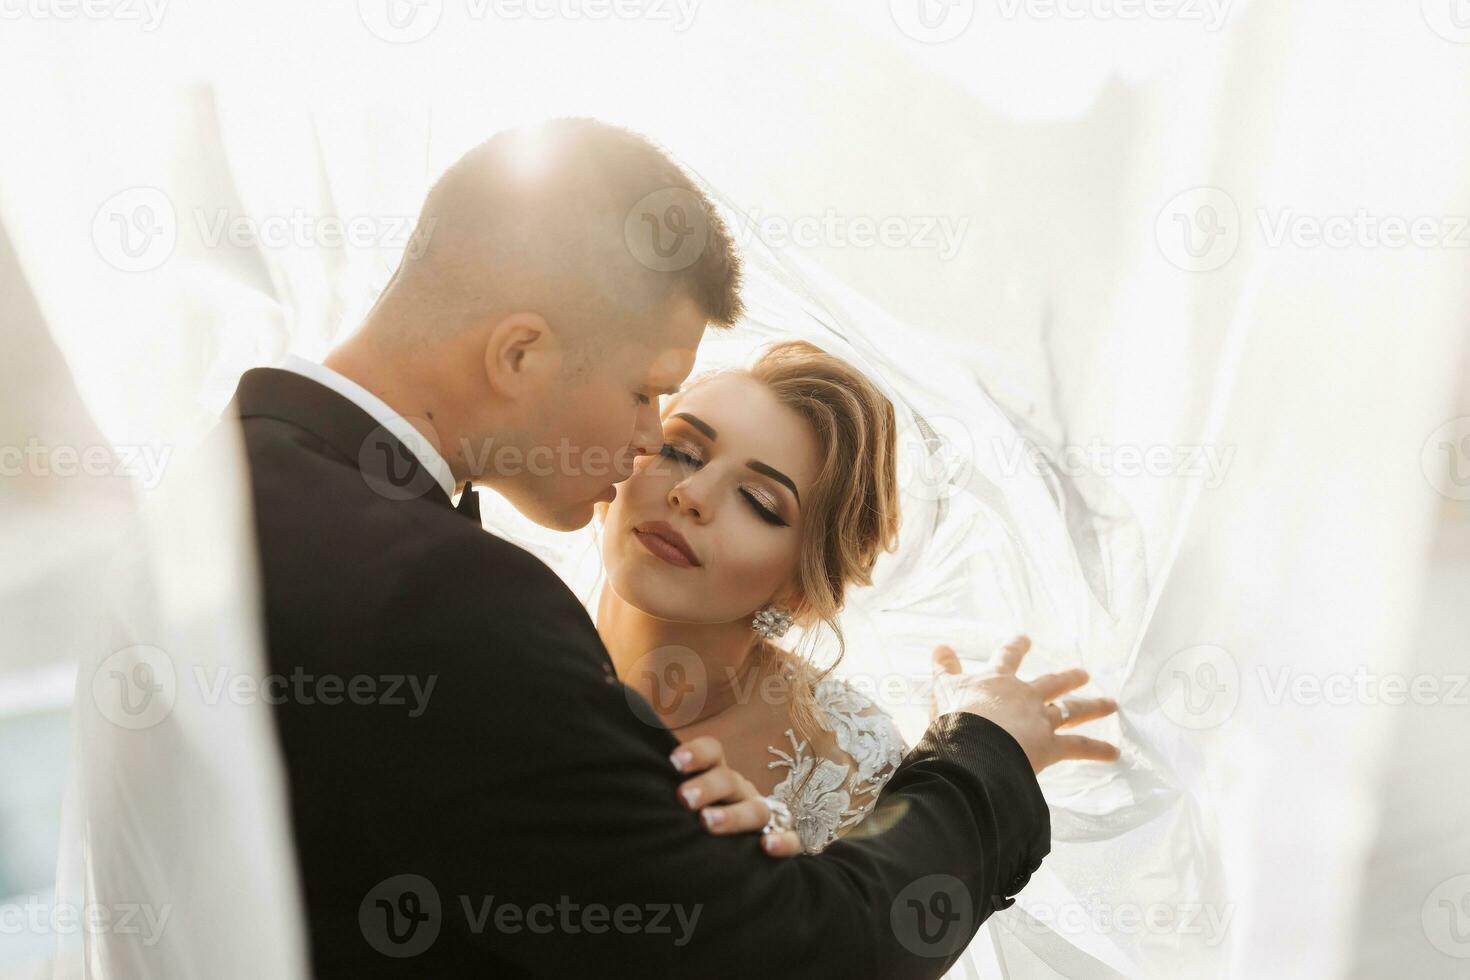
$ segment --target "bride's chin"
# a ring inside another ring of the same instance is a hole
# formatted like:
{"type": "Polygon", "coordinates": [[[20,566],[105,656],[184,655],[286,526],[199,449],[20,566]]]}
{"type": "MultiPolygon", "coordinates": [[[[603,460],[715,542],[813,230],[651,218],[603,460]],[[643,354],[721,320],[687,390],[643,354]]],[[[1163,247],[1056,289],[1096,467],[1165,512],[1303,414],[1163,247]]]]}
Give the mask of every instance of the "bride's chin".
{"type": "Polygon", "coordinates": [[[642,570],[629,567],[627,563],[630,559],[626,559],[615,569],[607,568],[607,588],[618,601],[636,611],[655,619],[678,621],[676,617],[669,617],[666,601],[657,601],[658,597],[667,600],[669,591],[665,584],[652,580],[648,573],[656,569],[658,565],[648,565],[642,570]]]}

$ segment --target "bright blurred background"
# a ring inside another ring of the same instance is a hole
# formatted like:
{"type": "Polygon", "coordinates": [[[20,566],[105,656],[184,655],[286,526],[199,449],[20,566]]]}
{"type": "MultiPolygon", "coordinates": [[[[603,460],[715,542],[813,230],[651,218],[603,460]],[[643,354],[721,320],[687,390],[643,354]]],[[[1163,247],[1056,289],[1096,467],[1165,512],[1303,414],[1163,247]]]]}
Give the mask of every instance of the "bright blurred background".
{"type": "MultiPolygon", "coordinates": [[[[243,369],[295,352],[318,358],[351,326],[391,269],[429,180],[468,146],[504,126],[565,114],[596,116],[649,134],[747,211],[747,234],[819,263],[914,329],[947,340],[979,380],[1063,445],[1111,449],[1092,475],[1112,483],[1146,533],[1150,589],[1134,639],[1088,663],[1138,720],[1129,744],[1171,790],[1161,841],[1188,842],[1165,881],[1087,857],[1097,838],[1060,842],[1055,863],[1075,872],[1011,919],[1106,902],[1218,907],[1230,921],[1217,935],[1122,929],[1089,912],[1071,927],[994,937],[992,976],[1464,976],[1470,969],[1470,779],[1459,757],[1470,734],[1470,704],[1450,692],[1470,669],[1465,591],[1470,584],[1470,99],[1470,7],[1459,0],[1390,4],[1320,0],[851,0],[794,4],[765,0],[256,2],[0,0],[0,230],[0,330],[7,347],[0,445],[23,446],[48,424],[147,456],[194,443],[213,424],[243,369]],[[1442,695],[1419,705],[1356,693],[1340,703],[1275,684],[1282,676],[1331,679],[1355,672],[1433,681],[1442,695]],[[1119,448],[1178,459],[1209,449],[1220,468],[1126,469],[1119,448]],[[361,219],[360,241],[332,244],[321,236],[321,214],[361,219]],[[76,405],[62,423],[26,414],[43,396],[76,405]],[[44,332],[61,357],[19,357],[44,332]],[[1189,711],[1190,698],[1214,691],[1230,706],[1189,711]],[[1171,677],[1185,706],[1168,708],[1171,677]]],[[[154,490],[146,465],[99,494],[30,469],[0,481],[5,641],[0,680],[0,902],[51,901],[79,629],[65,601],[107,542],[107,515],[154,490]]],[[[0,966],[31,976],[59,936],[0,917],[0,966]]]]}

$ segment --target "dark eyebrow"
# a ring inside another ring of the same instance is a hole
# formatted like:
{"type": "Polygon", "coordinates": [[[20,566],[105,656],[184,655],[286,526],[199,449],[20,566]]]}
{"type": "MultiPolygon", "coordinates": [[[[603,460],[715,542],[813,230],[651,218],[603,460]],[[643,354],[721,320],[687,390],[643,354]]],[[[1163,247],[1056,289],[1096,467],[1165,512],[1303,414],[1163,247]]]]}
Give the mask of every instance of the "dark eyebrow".
{"type": "Polygon", "coordinates": [[[698,417],[688,413],[681,412],[673,414],[671,417],[683,420],[705,435],[709,440],[717,440],[718,437],[715,429],[698,417]]]}
{"type": "MultiPolygon", "coordinates": [[[[752,470],[767,476],[779,482],[788,488],[792,493],[799,506],[800,502],[799,492],[791,478],[780,471],[758,460],[748,460],[746,466],[752,470]]],[[[681,412],[673,414],[670,418],[677,418],[689,424],[713,441],[717,441],[717,431],[703,420],[689,413],[681,412]]]]}
{"type": "Polygon", "coordinates": [[[749,460],[746,465],[751,469],[778,481],[790,489],[799,505],[801,499],[794,483],[788,476],[768,465],[757,460],[749,460]]]}

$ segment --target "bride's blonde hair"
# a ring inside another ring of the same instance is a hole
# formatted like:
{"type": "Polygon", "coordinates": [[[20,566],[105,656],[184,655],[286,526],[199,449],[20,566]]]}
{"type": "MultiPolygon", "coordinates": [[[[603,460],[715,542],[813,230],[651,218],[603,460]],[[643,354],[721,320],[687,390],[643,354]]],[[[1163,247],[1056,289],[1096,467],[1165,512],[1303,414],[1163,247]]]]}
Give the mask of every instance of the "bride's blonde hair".
{"type": "MultiPolygon", "coordinates": [[[[802,596],[791,613],[796,622],[808,628],[821,624],[831,630],[837,642],[838,656],[820,669],[807,661],[804,680],[813,683],[831,671],[841,659],[844,641],[838,619],[848,585],[868,586],[877,557],[897,545],[900,517],[896,454],[896,422],[892,404],[864,374],[845,361],[805,341],[788,341],[769,347],[745,373],[771,390],[780,402],[804,417],[816,435],[821,459],[816,478],[803,500],[802,537],[795,580],[802,596]]],[[[793,715],[799,729],[810,738],[814,714],[807,683],[793,684],[793,715]]]]}

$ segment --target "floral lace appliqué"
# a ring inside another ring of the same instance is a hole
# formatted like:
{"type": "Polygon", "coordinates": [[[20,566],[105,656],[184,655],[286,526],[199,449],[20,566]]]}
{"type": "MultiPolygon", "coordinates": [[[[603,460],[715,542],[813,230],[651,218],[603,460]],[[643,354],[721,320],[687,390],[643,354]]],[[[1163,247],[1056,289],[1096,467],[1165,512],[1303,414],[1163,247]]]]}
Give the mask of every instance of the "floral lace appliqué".
{"type": "Polygon", "coordinates": [[[862,821],[875,806],[881,790],[898,766],[906,749],[891,719],[866,697],[839,679],[829,677],[819,680],[814,690],[819,724],[834,734],[839,751],[832,757],[819,757],[788,728],[785,733],[791,744],[791,753],[772,746],[768,749],[776,758],[767,765],[772,768],[787,768],[787,774],[771,793],[790,808],[805,852],[814,854],[824,849],[844,831],[862,821]]]}

